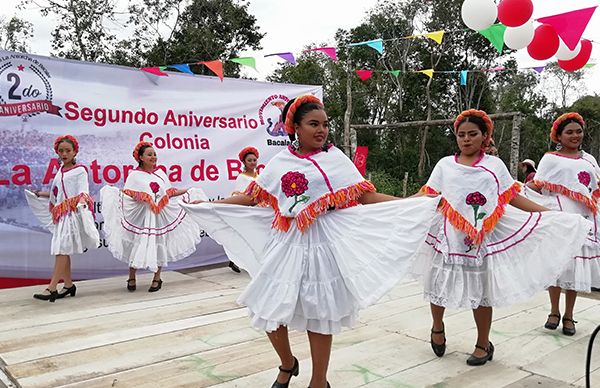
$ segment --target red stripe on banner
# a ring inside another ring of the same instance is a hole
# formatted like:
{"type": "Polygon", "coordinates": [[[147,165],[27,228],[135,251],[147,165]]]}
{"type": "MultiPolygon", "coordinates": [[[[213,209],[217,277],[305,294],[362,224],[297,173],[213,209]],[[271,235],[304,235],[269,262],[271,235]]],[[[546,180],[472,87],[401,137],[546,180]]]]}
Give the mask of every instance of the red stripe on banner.
{"type": "Polygon", "coordinates": [[[17,278],[6,278],[0,277],[0,289],[4,289],[22,287],[36,285],[41,285],[48,284],[50,280],[48,279],[39,279],[17,278]]]}
{"type": "Polygon", "coordinates": [[[356,149],[353,162],[361,174],[364,176],[366,175],[366,164],[368,153],[368,147],[366,146],[357,146],[356,149]]]}
{"type": "Polygon", "coordinates": [[[34,100],[36,101],[21,102],[23,103],[0,104],[0,116],[15,116],[25,114],[44,112],[62,117],[59,111],[60,111],[61,107],[52,104],[52,102],[48,100],[34,100]]]}

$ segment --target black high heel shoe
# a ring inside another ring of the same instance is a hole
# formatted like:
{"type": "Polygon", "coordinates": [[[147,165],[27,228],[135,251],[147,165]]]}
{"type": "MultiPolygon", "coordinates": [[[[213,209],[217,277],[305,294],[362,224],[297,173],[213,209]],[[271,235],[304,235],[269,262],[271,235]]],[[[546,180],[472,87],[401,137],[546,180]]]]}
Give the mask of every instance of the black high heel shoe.
{"type": "Polygon", "coordinates": [[[156,287],[151,285],[151,286],[148,290],[148,292],[155,292],[161,289],[162,285],[162,280],[160,279],[158,280],[154,280],[153,279],[152,284],[157,283],[157,285],[156,287]]]}
{"type": "Polygon", "coordinates": [[[231,261],[230,260],[228,267],[233,271],[237,273],[241,273],[241,271],[239,267],[234,263],[231,261]]]}
{"type": "Polygon", "coordinates": [[[558,326],[561,319],[561,317],[560,313],[558,314],[550,314],[548,315],[548,319],[545,324],[544,327],[547,329],[551,330],[555,330],[558,326]],[[557,322],[555,323],[550,322],[549,320],[551,317],[555,317],[557,318],[557,322]]]}
{"type": "Polygon", "coordinates": [[[135,278],[131,278],[127,280],[127,290],[131,292],[132,292],[136,290],[136,280],[135,278]]]}
{"type": "Polygon", "coordinates": [[[433,351],[437,357],[441,357],[445,354],[446,346],[445,328],[440,331],[434,331],[432,327],[431,331],[430,342],[433,351]],[[433,334],[444,334],[444,341],[442,344],[438,344],[434,343],[433,338],[433,334]]]}
{"type": "Polygon", "coordinates": [[[298,376],[299,372],[299,364],[298,360],[294,357],[294,366],[290,369],[283,369],[282,366],[278,366],[279,370],[280,371],[291,375],[286,383],[280,383],[276,380],[273,384],[271,388],[288,388],[290,380],[291,380],[292,376],[298,376]]]}
{"type": "Polygon", "coordinates": [[[58,293],[57,299],[61,299],[69,295],[73,298],[76,294],[76,288],[75,284],[72,284],[72,286],[67,288],[68,287],[63,287],[63,288],[60,293],[58,293]]]}
{"type": "Polygon", "coordinates": [[[495,350],[493,345],[491,341],[490,341],[488,346],[487,349],[482,347],[478,345],[475,345],[475,347],[484,351],[487,353],[486,356],[480,357],[476,357],[472,355],[466,361],[468,365],[473,366],[477,366],[484,365],[487,361],[491,361],[493,360],[494,350],[495,350]]]}
{"type": "Polygon", "coordinates": [[[563,319],[562,317],[562,322],[563,326],[562,330],[564,335],[571,336],[575,335],[576,333],[575,323],[577,323],[577,321],[575,321],[571,318],[568,318],[564,317],[563,319]],[[574,325],[573,326],[572,328],[568,328],[563,324],[566,322],[570,322],[574,325]]]}
{"type": "Polygon", "coordinates": [[[45,290],[49,292],[49,294],[34,294],[33,296],[35,299],[47,301],[51,302],[55,302],[55,301],[58,297],[58,291],[54,290],[54,291],[49,290],[51,289],[45,288],[47,289],[45,290]]]}

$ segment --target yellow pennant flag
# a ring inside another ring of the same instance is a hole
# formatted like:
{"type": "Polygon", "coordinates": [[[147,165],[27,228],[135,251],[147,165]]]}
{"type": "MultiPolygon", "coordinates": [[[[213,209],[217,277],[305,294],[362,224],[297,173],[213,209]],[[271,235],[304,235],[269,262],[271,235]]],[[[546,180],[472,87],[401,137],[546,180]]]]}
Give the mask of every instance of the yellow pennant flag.
{"type": "Polygon", "coordinates": [[[442,43],[445,32],[446,31],[434,31],[436,32],[432,32],[424,34],[426,37],[440,44],[442,43]]]}
{"type": "Polygon", "coordinates": [[[432,69],[427,69],[425,70],[421,70],[417,72],[427,75],[430,78],[432,78],[434,73],[434,70],[432,69]]]}

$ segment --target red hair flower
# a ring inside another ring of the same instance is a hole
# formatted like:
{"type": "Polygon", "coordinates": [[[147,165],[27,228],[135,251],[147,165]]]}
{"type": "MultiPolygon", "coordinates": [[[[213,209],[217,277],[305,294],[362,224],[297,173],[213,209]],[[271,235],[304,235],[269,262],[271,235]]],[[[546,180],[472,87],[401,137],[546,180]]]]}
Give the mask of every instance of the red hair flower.
{"type": "Polygon", "coordinates": [[[485,122],[487,130],[486,136],[483,143],[484,147],[489,146],[492,138],[494,127],[493,121],[491,119],[485,111],[473,109],[471,109],[464,111],[458,115],[454,123],[454,132],[456,133],[461,123],[465,121],[466,118],[472,116],[481,118],[485,122]]]}
{"type": "Polygon", "coordinates": [[[550,139],[555,143],[560,143],[557,133],[558,132],[558,128],[563,122],[567,120],[572,119],[576,120],[584,129],[585,125],[585,122],[583,118],[579,113],[575,112],[570,112],[562,115],[557,118],[553,123],[550,133],[550,139]]]}
{"type": "Polygon", "coordinates": [[[242,149],[238,154],[239,160],[243,162],[245,158],[248,154],[254,154],[258,160],[259,156],[259,153],[257,149],[253,147],[249,146],[242,149]]]}
{"type": "Polygon", "coordinates": [[[294,101],[290,106],[287,112],[285,119],[285,129],[288,134],[295,134],[294,117],[298,108],[303,105],[307,103],[314,103],[323,106],[323,104],[320,99],[312,95],[306,95],[297,97],[294,101]]]}
{"type": "Polygon", "coordinates": [[[79,144],[77,140],[74,136],[70,135],[66,134],[68,135],[63,135],[56,138],[54,142],[54,147],[55,153],[59,154],[58,153],[58,148],[60,143],[66,140],[72,143],[74,150],[75,153],[78,153],[79,149],[79,144]]]}
{"type": "Polygon", "coordinates": [[[147,146],[151,147],[153,146],[152,143],[148,142],[139,142],[135,147],[133,151],[133,157],[137,162],[141,162],[141,155],[139,155],[139,152],[142,147],[147,146]]]}

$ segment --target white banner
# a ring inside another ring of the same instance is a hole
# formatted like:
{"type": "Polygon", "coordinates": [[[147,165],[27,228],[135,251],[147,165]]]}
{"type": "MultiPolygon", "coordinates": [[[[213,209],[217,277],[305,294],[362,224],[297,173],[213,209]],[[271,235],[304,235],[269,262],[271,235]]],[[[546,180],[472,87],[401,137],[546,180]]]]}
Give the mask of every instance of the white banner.
{"type": "MultiPolygon", "coordinates": [[[[132,153],[134,146],[141,140],[153,142],[158,155],[158,164],[164,166],[175,188],[200,187],[212,198],[227,197],[232,191],[235,179],[242,167],[236,155],[244,146],[255,146],[260,152],[259,164],[263,165],[289,142],[280,121],[280,113],[288,99],[304,94],[314,94],[322,98],[322,87],[271,83],[237,79],[225,79],[222,83],[218,78],[169,72],[169,77],[158,77],[136,69],[0,51],[0,247],[0,277],[48,278],[55,262],[49,253],[51,236],[42,229],[25,202],[24,189],[47,189],[58,169],[52,145],[58,134],[72,134],[78,138],[81,147],[76,161],[88,167],[91,195],[97,200],[100,187],[109,184],[122,187],[128,171],[136,166],[132,153]]],[[[104,247],[71,258],[75,278],[94,278],[126,273],[127,265],[118,261],[104,247]]],[[[199,245],[195,254],[184,260],[169,265],[169,269],[197,266],[227,260],[220,246],[207,237],[199,245]]],[[[96,203],[97,224],[102,236],[102,204],[96,203]]]]}

